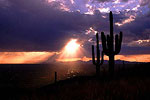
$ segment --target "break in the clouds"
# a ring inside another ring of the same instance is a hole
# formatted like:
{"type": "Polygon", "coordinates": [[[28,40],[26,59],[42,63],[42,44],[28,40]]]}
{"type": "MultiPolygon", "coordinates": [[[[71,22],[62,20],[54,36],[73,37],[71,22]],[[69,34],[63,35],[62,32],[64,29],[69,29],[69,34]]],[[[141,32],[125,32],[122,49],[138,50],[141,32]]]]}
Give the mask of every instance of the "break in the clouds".
{"type": "Polygon", "coordinates": [[[95,32],[99,32],[103,31],[107,34],[109,31],[108,14],[110,10],[114,12],[114,17],[115,33],[119,33],[120,29],[124,34],[123,46],[124,50],[122,48],[122,54],[128,54],[128,50],[132,55],[132,51],[135,55],[140,53],[143,54],[150,50],[149,43],[150,45],[150,12],[149,14],[150,8],[150,0],[0,0],[0,51],[60,51],[68,41],[72,38],[77,38],[82,44],[84,49],[88,51],[93,43],[95,32]],[[134,47],[135,48],[139,48],[140,51],[135,51],[134,47]]]}

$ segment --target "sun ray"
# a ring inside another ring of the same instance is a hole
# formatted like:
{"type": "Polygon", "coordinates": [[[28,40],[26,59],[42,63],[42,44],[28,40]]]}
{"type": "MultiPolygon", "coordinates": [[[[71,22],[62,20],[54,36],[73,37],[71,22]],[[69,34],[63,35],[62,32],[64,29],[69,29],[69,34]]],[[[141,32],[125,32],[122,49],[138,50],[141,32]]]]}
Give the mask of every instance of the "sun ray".
{"type": "Polygon", "coordinates": [[[81,46],[77,43],[77,39],[73,39],[69,41],[65,47],[65,52],[70,55],[74,55],[79,48],[81,46]]]}
{"type": "Polygon", "coordinates": [[[74,58],[78,56],[79,56],[82,51],[81,45],[78,41],[77,39],[71,39],[64,47],[61,51],[60,56],[59,55],[58,59],[67,59],[74,58]]]}

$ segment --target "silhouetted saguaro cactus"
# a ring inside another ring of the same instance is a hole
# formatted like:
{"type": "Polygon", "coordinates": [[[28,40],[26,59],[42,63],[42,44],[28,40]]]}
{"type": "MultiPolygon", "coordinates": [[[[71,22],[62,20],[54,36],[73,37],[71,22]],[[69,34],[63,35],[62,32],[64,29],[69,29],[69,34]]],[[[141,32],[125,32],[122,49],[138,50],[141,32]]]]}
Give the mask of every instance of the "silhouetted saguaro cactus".
{"type": "Polygon", "coordinates": [[[100,67],[103,63],[104,58],[103,60],[103,58],[104,54],[102,50],[101,55],[102,57],[100,61],[100,55],[99,42],[99,37],[97,32],[96,37],[96,42],[97,46],[96,44],[97,54],[97,61],[95,61],[95,54],[94,49],[94,45],[92,45],[92,60],[94,65],[96,65],[96,75],[99,76],[100,74],[100,67]]]}
{"type": "Polygon", "coordinates": [[[55,72],[55,83],[57,83],[57,72],[55,72]]]}
{"type": "Polygon", "coordinates": [[[115,35],[115,40],[114,42],[113,27],[113,15],[111,11],[109,15],[110,21],[110,35],[107,35],[107,38],[104,34],[104,32],[101,33],[102,45],[104,53],[108,56],[109,56],[109,72],[112,76],[114,72],[114,64],[115,64],[114,60],[114,56],[118,54],[120,52],[121,48],[122,39],[123,35],[121,31],[120,34],[121,35],[115,35]],[[115,41],[115,45],[114,43],[115,41]]]}

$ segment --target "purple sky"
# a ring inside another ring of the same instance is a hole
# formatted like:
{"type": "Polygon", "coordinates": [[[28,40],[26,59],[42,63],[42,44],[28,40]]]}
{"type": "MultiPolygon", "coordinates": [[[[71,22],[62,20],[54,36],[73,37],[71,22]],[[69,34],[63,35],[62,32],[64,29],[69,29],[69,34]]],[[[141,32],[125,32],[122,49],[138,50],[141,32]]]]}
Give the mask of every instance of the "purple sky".
{"type": "MultiPolygon", "coordinates": [[[[0,0],[0,51],[59,51],[63,48],[67,41],[68,41],[72,38],[76,38],[80,42],[85,50],[91,52],[91,46],[94,42],[95,38],[95,33],[98,32],[104,31],[106,34],[109,33],[109,22],[108,15],[109,11],[113,11],[114,17],[115,33],[119,33],[119,31],[123,31],[124,36],[122,49],[121,54],[150,54],[150,0],[0,0]]],[[[88,52],[86,55],[88,56],[88,52]]]]}

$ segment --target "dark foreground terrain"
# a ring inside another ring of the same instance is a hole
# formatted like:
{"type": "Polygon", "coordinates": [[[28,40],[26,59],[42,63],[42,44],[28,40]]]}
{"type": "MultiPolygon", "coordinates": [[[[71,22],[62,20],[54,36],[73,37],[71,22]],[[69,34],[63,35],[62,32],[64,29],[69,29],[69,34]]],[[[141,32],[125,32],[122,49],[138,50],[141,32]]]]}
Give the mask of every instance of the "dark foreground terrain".
{"type": "MultiPolygon", "coordinates": [[[[4,77],[2,76],[4,73],[2,75],[2,72],[6,72],[5,71],[1,71],[1,80],[0,95],[0,100],[150,100],[150,63],[145,63],[141,64],[133,64],[131,65],[127,64],[123,67],[118,67],[123,65],[116,65],[117,67],[114,77],[109,77],[107,71],[107,69],[102,69],[101,76],[102,77],[96,78],[93,73],[93,75],[90,75],[94,72],[91,72],[88,76],[82,75],[81,74],[68,79],[58,81],[57,83],[52,83],[51,81],[49,85],[45,83],[45,85],[43,84],[41,85],[39,84],[35,86],[30,85],[26,87],[23,85],[19,85],[19,83],[18,82],[21,82],[21,79],[12,85],[10,81],[9,82],[4,82],[6,76],[4,77]],[[7,85],[7,87],[5,84],[3,83],[7,83],[7,85]]],[[[34,77],[33,76],[33,75],[29,74],[28,78],[34,77]]],[[[13,75],[7,75],[7,78],[9,78],[13,75]]],[[[31,71],[26,71],[27,72],[33,71],[29,70],[31,71]]],[[[93,67],[92,65],[92,69],[94,69],[93,67]]],[[[42,71],[43,67],[42,69],[39,69],[42,71]]],[[[39,81],[34,81],[37,82],[39,81]]]]}

